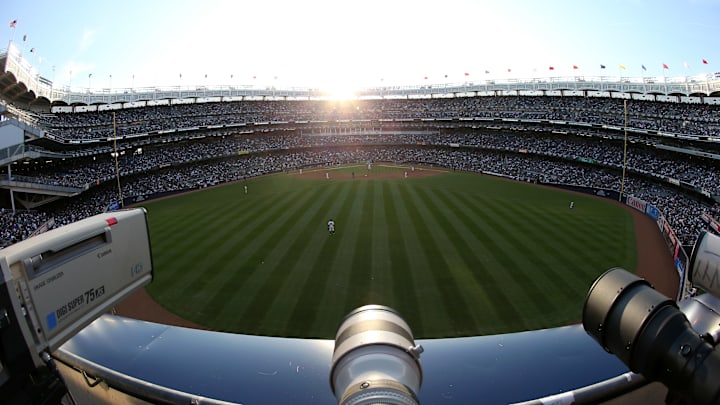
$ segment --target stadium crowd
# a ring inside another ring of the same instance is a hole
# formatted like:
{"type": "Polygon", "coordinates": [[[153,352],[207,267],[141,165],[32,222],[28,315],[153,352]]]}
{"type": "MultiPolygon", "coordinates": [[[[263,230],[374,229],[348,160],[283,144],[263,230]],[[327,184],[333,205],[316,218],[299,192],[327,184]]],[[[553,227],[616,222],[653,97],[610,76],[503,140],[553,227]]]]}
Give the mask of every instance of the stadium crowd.
{"type": "MultiPolygon", "coordinates": [[[[39,123],[47,132],[64,139],[106,139],[115,136],[113,122],[117,123],[117,135],[121,136],[168,130],[216,125],[233,125],[257,123],[350,120],[389,120],[466,118],[470,117],[554,120],[624,126],[623,100],[604,97],[563,97],[498,96],[494,97],[465,97],[437,99],[328,101],[243,101],[219,103],[181,104],[114,110],[115,120],[112,111],[49,114],[39,117],[39,123]]],[[[716,134],[720,128],[720,106],[628,100],[628,127],[681,134],[704,136],[716,134]]]]}
{"type": "MultiPolygon", "coordinates": [[[[144,198],[164,193],[197,189],[279,171],[286,171],[311,166],[331,166],[348,163],[374,161],[385,161],[409,164],[423,164],[436,165],[466,171],[495,173],[524,181],[536,181],[590,186],[612,190],[620,190],[621,177],[616,171],[598,166],[582,164],[549,156],[504,153],[500,151],[465,148],[454,148],[413,145],[376,145],[353,148],[298,149],[227,157],[171,166],[148,172],[125,176],[122,182],[123,196],[132,200],[136,197],[144,198]]],[[[668,217],[677,235],[684,243],[691,244],[703,226],[698,216],[710,207],[676,189],[635,177],[628,177],[624,186],[627,193],[644,199],[660,208],[668,217]]],[[[113,182],[109,181],[77,196],[52,205],[47,213],[43,213],[34,221],[42,223],[50,214],[58,225],[62,225],[105,211],[110,203],[119,199],[113,182]]],[[[7,240],[23,239],[21,233],[3,237],[7,240]]],[[[2,214],[7,218],[12,219],[6,212],[2,214]]]]}
{"type": "Polygon", "coordinates": [[[38,228],[49,220],[48,213],[41,211],[14,211],[0,208],[0,247],[5,246],[30,237],[38,228]]]}
{"type": "MultiPolygon", "coordinates": [[[[376,145],[380,144],[409,145],[419,144],[441,146],[455,145],[475,148],[543,155],[571,160],[590,160],[604,166],[623,168],[623,146],[621,142],[612,142],[598,137],[588,138],[539,133],[529,134],[521,132],[464,130],[463,129],[405,134],[331,135],[322,136],[284,132],[207,138],[181,142],[168,143],[142,148],[126,148],[119,157],[119,171],[122,176],[149,171],[161,167],[236,155],[241,151],[256,153],[266,151],[339,146],[376,145]]],[[[720,171],[717,166],[701,158],[692,158],[679,154],[633,144],[628,148],[627,167],[633,171],[654,176],[662,180],[668,177],[686,182],[713,195],[720,194],[720,171]]],[[[108,154],[66,160],[58,160],[43,164],[21,165],[13,171],[17,176],[32,177],[34,182],[61,186],[82,187],[113,177],[115,173],[114,159],[108,154]]]]}

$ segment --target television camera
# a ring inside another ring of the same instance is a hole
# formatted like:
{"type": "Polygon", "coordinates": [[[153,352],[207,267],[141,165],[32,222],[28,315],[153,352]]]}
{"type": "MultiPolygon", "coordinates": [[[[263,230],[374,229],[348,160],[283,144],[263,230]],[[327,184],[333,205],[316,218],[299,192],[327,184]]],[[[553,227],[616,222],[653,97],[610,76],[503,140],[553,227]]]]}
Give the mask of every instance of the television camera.
{"type": "Polygon", "coordinates": [[[0,268],[2,272],[0,291],[0,397],[4,403],[54,402],[58,395],[62,396],[64,390],[55,375],[47,371],[54,369],[51,353],[78,332],[134,291],[149,283],[153,276],[152,258],[145,210],[137,208],[98,215],[44,233],[0,250],[0,268]]]}

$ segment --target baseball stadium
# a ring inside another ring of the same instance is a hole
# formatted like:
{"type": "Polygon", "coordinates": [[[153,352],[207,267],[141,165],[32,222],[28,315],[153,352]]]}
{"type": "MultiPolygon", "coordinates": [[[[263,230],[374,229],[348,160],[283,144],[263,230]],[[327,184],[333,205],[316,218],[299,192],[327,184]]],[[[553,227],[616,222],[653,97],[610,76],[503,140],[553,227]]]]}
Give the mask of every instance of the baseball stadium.
{"type": "MultiPolygon", "coordinates": [[[[221,347],[237,337],[246,359],[255,351],[307,350],[305,344],[327,347],[347,313],[366,305],[383,305],[398,311],[430,355],[433,342],[471,348],[489,345],[488,358],[502,358],[503,347],[513,347],[514,339],[537,340],[539,353],[557,342],[572,354],[575,342],[596,346],[581,329],[584,302],[593,283],[609,269],[620,267],[642,278],[674,303],[701,293],[691,279],[694,245],[700,233],[720,234],[720,79],[710,74],[697,81],[673,76],[661,83],[630,77],[557,77],[550,80],[478,80],[429,85],[364,88],[341,100],[317,88],[238,86],[119,87],[109,92],[58,86],[40,75],[12,41],[0,54],[0,245],[7,249],[47,234],[57,235],[85,218],[139,208],[145,212],[152,255],[152,282],[126,296],[58,351],[66,386],[76,388],[93,375],[111,391],[157,403],[177,402],[187,393],[209,401],[243,402],[220,389],[189,390],[193,383],[177,383],[171,396],[153,396],[109,375],[115,372],[161,388],[168,381],[128,370],[149,366],[141,361],[108,371],[138,350],[147,356],[180,352],[178,363],[195,361],[211,383],[214,366],[202,360],[204,349],[171,347],[169,341],[221,347]],[[115,342],[94,350],[105,354],[92,357],[89,341],[113,342],[112,333],[128,338],[127,346],[115,342]],[[85,358],[109,374],[79,372],[85,358]],[[153,353],[153,343],[166,338],[166,346],[153,353]]],[[[526,396],[488,396],[490,402],[514,402],[569,392],[590,382],[575,376],[556,386],[542,379],[542,370],[525,377],[539,387],[526,396]]],[[[299,403],[327,403],[327,395],[289,389],[264,403],[282,403],[292,396],[299,403]]],[[[613,359],[598,366],[635,384],[635,374],[613,359]]],[[[427,369],[446,363],[431,356],[425,364],[426,384],[454,386],[427,369]]],[[[253,378],[268,378],[278,371],[259,360],[239,360],[254,364],[253,378]]],[[[467,361],[474,375],[488,377],[492,362],[467,361]]],[[[599,346],[574,361],[578,364],[608,355],[599,346]]],[[[546,360],[564,368],[562,355],[552,352],[546,360]]],[[[310,365],[289,360],[293,376],[310,365]]],[[[266,384],[250,379],[242,386],[247,396],[252,384],[266,384]]],[[[496,380],[485,378],[488,393],[496,380]]]]}

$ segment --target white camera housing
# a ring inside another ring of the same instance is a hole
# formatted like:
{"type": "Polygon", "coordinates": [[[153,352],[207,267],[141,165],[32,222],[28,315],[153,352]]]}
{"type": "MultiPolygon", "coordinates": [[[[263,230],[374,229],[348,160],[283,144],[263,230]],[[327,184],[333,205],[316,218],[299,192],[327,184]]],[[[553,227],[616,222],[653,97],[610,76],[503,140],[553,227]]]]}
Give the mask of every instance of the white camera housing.
{"type": "Polygon", "coordinates": [[[134,291],[149,283],[153,276],[152,256],[145,209],[136,208],[100,214],[47,232],[20,242],[0,251],[0,267],[6,288],[23,337],[37,367],[44,365],[40,355],[44,351],[54,351],[75,334],[134,291]]]}

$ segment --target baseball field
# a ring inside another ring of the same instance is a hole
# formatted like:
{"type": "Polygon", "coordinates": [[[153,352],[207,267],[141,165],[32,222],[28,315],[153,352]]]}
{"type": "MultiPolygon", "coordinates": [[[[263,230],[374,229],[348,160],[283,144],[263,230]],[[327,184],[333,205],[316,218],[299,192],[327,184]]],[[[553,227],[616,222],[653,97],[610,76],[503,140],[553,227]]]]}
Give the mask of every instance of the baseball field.
{"type": "Polygon", "coordinates": [[[625,209],[602,199],[477,174],[449,172],[445,169],[413,168],[378,164],[369,169],[364,165],[271,175],[143,204],[148,209],[156,278],[147,288],[154,300],[175,314],[210,329],[240,333],[276,336],[333,338],[340,321],[352,308],[367,304],[386,304],[398,310],[410,324],[416,338],[483,335],[559,326],[579,321],[586,292],[594,280],[607,269],[618,265],[634,272],[637,260],[632,217],[625,209]],[[336,232],[330,235],[327,224],[333,218],[336,232]]]}

